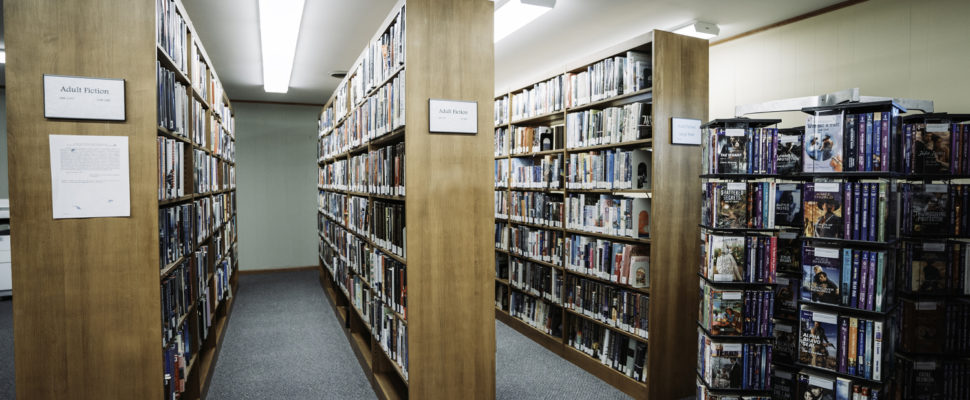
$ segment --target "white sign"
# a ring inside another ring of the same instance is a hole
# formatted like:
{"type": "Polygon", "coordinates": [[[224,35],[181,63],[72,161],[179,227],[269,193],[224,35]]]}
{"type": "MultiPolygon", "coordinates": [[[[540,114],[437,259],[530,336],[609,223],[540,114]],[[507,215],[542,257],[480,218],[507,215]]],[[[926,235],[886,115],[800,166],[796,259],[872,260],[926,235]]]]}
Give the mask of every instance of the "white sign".
{"type": "Polygon", "coordinates": [[[676,118],[672,118],[671,126],[672,130],[672,144],[695,145],[701,145],[701,121],[698,119],[676,118]]]}
{"type": "Polygon", "coordinates": [[[52,191],[53,219],[109,217],[130,217],[129,152],[128,136],[103,136],[49,135],[52,191]]]}
{"type": "Polygon", "coordinates": [[[44,75],[44,88],[45,118],[52,118],[102,120],[125,121],[125,81],[121,79],[104,79],[96,78],[50,75],[44,75]]]}
{"type": "Polygon", "coordinates": [[[429,131],[433,133],[449,133],[478,134],[477,102],[431,99],[429,99],[429,131]]]}

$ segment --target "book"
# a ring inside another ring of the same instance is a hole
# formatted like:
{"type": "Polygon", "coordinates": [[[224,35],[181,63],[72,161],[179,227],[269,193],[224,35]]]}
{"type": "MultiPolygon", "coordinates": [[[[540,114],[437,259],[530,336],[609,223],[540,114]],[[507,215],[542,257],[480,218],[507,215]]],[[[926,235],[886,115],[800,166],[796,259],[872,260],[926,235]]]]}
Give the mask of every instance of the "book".
{"type": "Polygon", "coordinates": [[[913,172],[920,174],[944,174],[949,173],[951,159],[950,138],[950,124],[913,124],[913,155],[914,161],[913,172]]]}
{"type": "Polygon", "coordinates": [[[714,281],[744,281],[743,273],[745,241],[743,236],[732,236],[710,235],[710,259],[707,263],[708,269],[708,276],[714,281]]]}
{"type": "Polygon", "coordinates": [[[800,400],[835,400],[835,383],[832,379],[824,378],[820,376],[803,372],[798,373],[798,393],[796,398],[800,400]]]}
{"type": "Polygon", "coordinates": [[[791,175],[795,173],[802,172],[802,157],[803,149],[802,140],[804,133],[804,128],[794,128],[792,129],[782,129],[778,130],[778,145],[776,155],[776,170],[778,175],[791,175]]]}
{"type": "Polygon", "coordinates": [[[748,196],[746,184],[731,182],[730,183],[722,182],[715,184],[715,200],[717,205],[715,217],[715,227],[720,228],[737,229],[746,228],[747,224],[748,196]]]}
{"type": "Polygon", "coordinates": [[[843,118],[841,114],[833,115],[812,115],[808,117],[805,128],[803,146],[803,172],[817,173],[822,172],[843,172],[842,148],[843,135],[842,128],[843,118]]]}
{"type": "Polygon", "coordinates": [[[711,307],[712,322],[710,331],[714,335],[740,335],[744,332],[743,325],[743,317],[742,312],[744,308],[743,291],[724,291],[715,289],[711,291],[711,307]]]}
{"type": "Polygon", "coordinates": [[[774,205],[774,221],[776,226],[787,226],[792,227],[801,226],[803,217],[803,208],[801,185],[796,183],[778,183],[774,205]]]}
{"type": "Polygon", "coordinates": [[[815,302],[839,305],[841,301],[840,286],[842,259],[841,249],[805,246],[803,250],[801,295],[801,299],[815,302]]]}
{"type": "Polygon", "coordinates": [[[806,236],[824,238],[843,238],[844,232],[842,209],[843,201],[840,183],[806,183],[804,197],[804,212],[806,236]]]}
{"type": "Polygon", "coordinates": [[[838,318],[836,314],[826,313],[803,308],[800,315],[799,362],[823,369],[835,371],[837,366],[838,318]]]}
{"type": "Polygon", "coordinates": [[[748,139],[743,129],[717,129],[717,172],[724,174],[741,174],[747,172],[748,156],[747,146],[748,144],[748,139]]]}

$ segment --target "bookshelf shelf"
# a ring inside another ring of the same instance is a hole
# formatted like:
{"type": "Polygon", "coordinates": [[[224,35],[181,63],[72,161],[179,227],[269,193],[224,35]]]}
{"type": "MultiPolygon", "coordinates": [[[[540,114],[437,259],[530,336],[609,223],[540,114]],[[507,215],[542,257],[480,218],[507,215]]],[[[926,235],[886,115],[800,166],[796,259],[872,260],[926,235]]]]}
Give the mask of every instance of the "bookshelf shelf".
{"type": "Polygon", "coordinates": [[[537,260],[524,255],[521,255],[511,251],[507,253],[512,257],[536,264],[546,266],[561,270],[565,269],[560,265],[549,262],[537,260]]]}
{"type": "Polygon", "coordinates": [[[593,317],[585,315],[584,313],[574,310],[564,306],[565,312],[569,315],[587,320],[593,323],[619,333],[630,337],[642,342],[648,342],[648,338],[642,337],[636,334],[622,329],[613,325],[605,323],[593,317]]]}
{"type": "Polygon", "coordinates": [[[601,108],[620,106],[634,102],[640,102],[652,100],[653,88],[648,88],[630,93],[612,97],[607,99],[597,101],[578,106],[567,108],[566,113],[586,110],[590,109],[601,108]]]}
{"type": "MultiPolygon", "coordinates": [[[[569,130],[569,113],[631,104],[637,102],[650,102],[650,133],[634,132],[631,137],[645,138],[615,143],[522,154],[509,154],[511,139],[503,143],[493,141],[492,162],[542,156],[561,156],[563,172],[575,153],[646,149],[650,159],[651,190],[611,189],[571,189],[566,187],[566,178],[555,188],[514,187],[509,176],[499,185],[492,184],[496,201],[504,195],[509,199],[514,192],[530,192],[567,197],[574,194],[610,194],[633,201],[649,199],[652,212],[650,239],[632,238],[515,221],[509,218],[495,217],[494,221],[506,224],[505,230],[523,226],[555,232],[567,241],[582,236],[616,245],[636,246],[649,254],[651,289],[640,289],[568,270],[568,256],[558,263],[541,262],[497,249],[495,255],[504,262],[503,254],[564,272],[563,279],[583,278],[595,283],[650,297],[648,335],[653,343],[647,353],[644,369],[646,383],[635,380],[570,347],[566,339],[552,338],[498,308],[494,316],[526,336],[635,398],[680,398],[693,394],[693,363],[669,360],[681,360],[684,353],[694,353],[697,341],[683,332],[694,332],[692,320],[697,311],[697,281],[695,272],[673,266],[692,265],[698,254],[693,242],[700,233],[697,209],[700,203],[699,186],[700,151],[697,147],[671,145],[668,141],[671,117],[706,119],[707,104],[707,78],[707,47],[704,42],[661,31],[655,31],[600,52],[600,58],[580,60],[563,73],[578,73],[608,57],[628,55],[628,51],[650,53],[654,86],[590,103],[536,116],[498,124],[492,121],[492,129],[564,123],[564,137],[569,130]],[[695,60],[686,69],[683,60],[695,60]]],[[[493,95],[496,113],[501,116],[512,115],[511,110],[546,110],[555,108],[528,102],[547,99],[538,84],[553,85],[568,80],[560,74],[539,80],[537,84],[493,95]],[[537,97],[529,98],[533,90],[537,97]]],[[[569,323],[586,318],[563,308],[560,319],[564,336],[572,333],[569,323]]],[[[507,284],[497,279],[494,285],[501,287],[507,284]]],[[[626,336],[637,336],[623,331],[626,336]]]]}
{"type": "MultiPolygon", "coordinates": [[[[494,211],[474,199],[474,193],[492,192],[491,185],[480,185],[492,172],[488,165],[487,142],[492,138],[482,134],[473,136],[429,133],[427,98],[449,98],[482,102],[490,101],[491,64],[480,62],[493,56],[487,34],[467,34],[490,31],[494,11],[489,3],[399,0],[319,115],[320,219],[342,244],[346,237],[348,246],[334,247],[321,232],[321,283],[337,315],[345,322],[345,334],[379,398],[494,398],[494,334],[489,311],[495,304],[487,297],[477,296],[495,282],[483,275],[489,270],[493,257],[486,246],[467,245],[493,228],[488,222],[494,211]],[[363,258],[382,257],[384,293],[378,293],[366,283],[369,279],[355,276],[355,258],[341,254],[351,245],[363,258]],[[328,216],[326,210],[341,210],[347,216],[367,210],[365,235],[347,226],[353,224],[328,216]],[[355,127],[361,116],[377,103],[378,110],[390,111],[364,127],[355,127]],[[399,196],[365,190],[368,183],[407,188],[399,196]],[[348,279],[364,278],[357,286],[362,302],[350,298],[341,287],[348,279]],[[438,66],[444,55],[469,68],[441,69],[438,66]],[[372,325],[364,318],[385,318],[384,323],[372,325]],[[454,40],[440,41],[430,39],[444,35],[454,40]],[[436,20],[434,31],[423,21],[436,20]],[[449,321],[462,320],[461,330],[449,321]],[[461,269],[454,268],[454,261],[463,260],[461,269]],[[463,243],[461,246],[442,246],[441,243],[463,243]],[[347,167],[361,168],[352,176],[347,167]],[[397,255],[386,247],[400,248],[397,255]]],[[[488,132],[492,114],[480,108],[479,132],[488,132]]]]}
{"type": "Polygon", "coordinates": [[[14,229],[47,245],[43,256],[15,242],[12,251],[26,266],[41,263],[45,267],[16,270],[14,284],[18,294],[16,325],[18,395],[24,398],[126,398],[153,399],[177,397],[187,400],[204,399],[233,305],[232,294],[238,290],[235,197],[234,182],[234,125],[231,106],[181,0],[126,4],[113,0],[79,0],[67,4],[14,0],[10,7],[6,34],[17,41],[7,48],[26,57],[12,57],[7,65],[9,100],[33,105],[7,108],[11,118],[11,157],[47,151],[46,134],[64,131],[64,121],[37,118],[36,105],[42,103],[42,81],[31,77],[53,73],[75,76],[125,79],[125,121],[71,122],[73,134],[118,136],[128,138],[130,211],[125,218],[50,219],[50,177],[40,180],[36,174],[42,169],[30,155],[10,167],[13,201],[29,206],[15,210],[14,229]],[[182,371],[184,392],[177,393],[175,381],[165,379],[164,370],[175,362],[182,371]],[[50,346],[67,332],[76,339],[68,346],[50,346]],[[67,30],[73,34],[71,42],[45,40],[67,30]],[[207,215],[205,227],[188,216],[207,215]],[[181,340],[191,353],[183,353],[173,345],[181,340]],[[77,321],[102,321],[96,324],[81,324],[77,321]],[[211,100],[201,101],[204,91],[211,100]],[[22,226],[15,221],[31,221],[22,226]]]}

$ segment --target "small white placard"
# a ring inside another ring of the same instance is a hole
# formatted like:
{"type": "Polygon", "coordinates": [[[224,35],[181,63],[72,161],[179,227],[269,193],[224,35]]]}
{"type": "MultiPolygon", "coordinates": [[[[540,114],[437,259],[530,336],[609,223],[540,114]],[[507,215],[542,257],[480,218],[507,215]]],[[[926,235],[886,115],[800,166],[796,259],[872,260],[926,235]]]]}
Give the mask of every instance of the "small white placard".
{"type": "Polygon", "coordinates": [[[840,192],[840,183],[815,183],[814,190],[817,192],[840,192]]]}
{"type": "Polygon", "coordinates": [[[732,137],[743,137],[745,134],[745,129],[741,128],[729,128],[725,129],[725,136],[732,137]]]}
{"type": "Polygon", "coordinates": [[[478,134],[477,102],[471,101],[442,100],[438,99],[429,99],[429,131],[433,133],[445,133],[478,134]]]}
{"type": "Polygon", "coordinates": [[[115,79],[49,75],[44,75],[44,88],[45,118],[52,118],[100,120],[125,121],[125,111],[125,81],[121,79],[115,79]]]}
{"type": "Polygon", "coordinates": [[[130,217],[129,150],[128,136],[103,136],[49,135],[52,191],[53,219],[109,217],[130,217]]]}
{"type": "Polygon", "coordinates": [[[747,189],[747,187],[746,183],[742,182],[729,182],[726,186],[727,190],[732,191],[742,191],[747,189]]]}
{"type": "Polygon", "coordinates": [[[693,145],[701,145],[701,122],[699,119],[677,118],[671,118],[672,139],[672,144],[693,145]]]}
{"type": "Polygon", "coordinates": [[[830,258],[837,258],[841,255],[839,249],[830,248],[826,248],[816,247],[814,250],[814,254],[819,257],[830,258]]]}
{"type": "Polygon", "coordinates": [[[935,124],[926,124],[926,132],[949,132],[950,128],[950,124],[944,123],[937,123],[935,124]]]}

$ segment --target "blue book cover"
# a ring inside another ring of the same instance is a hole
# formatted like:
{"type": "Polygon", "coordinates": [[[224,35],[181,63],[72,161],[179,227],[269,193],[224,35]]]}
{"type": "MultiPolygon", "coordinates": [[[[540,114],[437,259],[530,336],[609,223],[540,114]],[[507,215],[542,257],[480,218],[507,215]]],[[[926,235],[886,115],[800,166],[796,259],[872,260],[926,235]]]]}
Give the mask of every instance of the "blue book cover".
{"type": "Polygon", "coordinates": [[[864,309],[866,308],[866,294],[868,291],[868,284],[869,262],[868,251],[859,251],[861,260],[860,269],[860,276],[859,293],[857,301],[857,308],[864,309]]]}
{"type": "Polygon", "coordinates": [[[838,320],[837,315],[802,308],[800,316],[799,362],[816,367],[835,371],[837,366],[838,320]]]}
{"type": "Polygon", "coordinates": [[[852,281],[852,265],[853,259],[852,254],[852,250],[846,247],[843,251],[842,260],[843,264],[842,264],[840,289],[842,297],[842,304],[846,305],[850,304],[850,298],[852,281]]]}
{"type": "Polygon", "coordinates": [[[847,217],[852,219],[852,240],[861,240],[861,203],[862,195],[861,183],[853,183],[853,204],[857,206],[853,208],[853,213],[847,217]]]}
{"type": "Polygon", "coordinates": [[[877,226],[879,192],[878,187],[878,183],[868,183],[867,185],[869,208],[869,232],[868,236],[870,241],[875,241],[878,239],[876,230],[877,226]]]}
{"type": "Polygon", "coordinates": [[[873,114],[869,112],[866,116],[866,127],[865,136],[866,140],[865,147],[865,162],[864,171],[872,171],[872,165],[873,143],[873,114]]]}
{"type": "Polygon", "coordinates": [[[859,319],[858,327],[857,350],[857,376],[866,376],[865,370],[866,348],[867,350],[866,341],[866,335],[867,325],[866,320],[859,319]]]}

